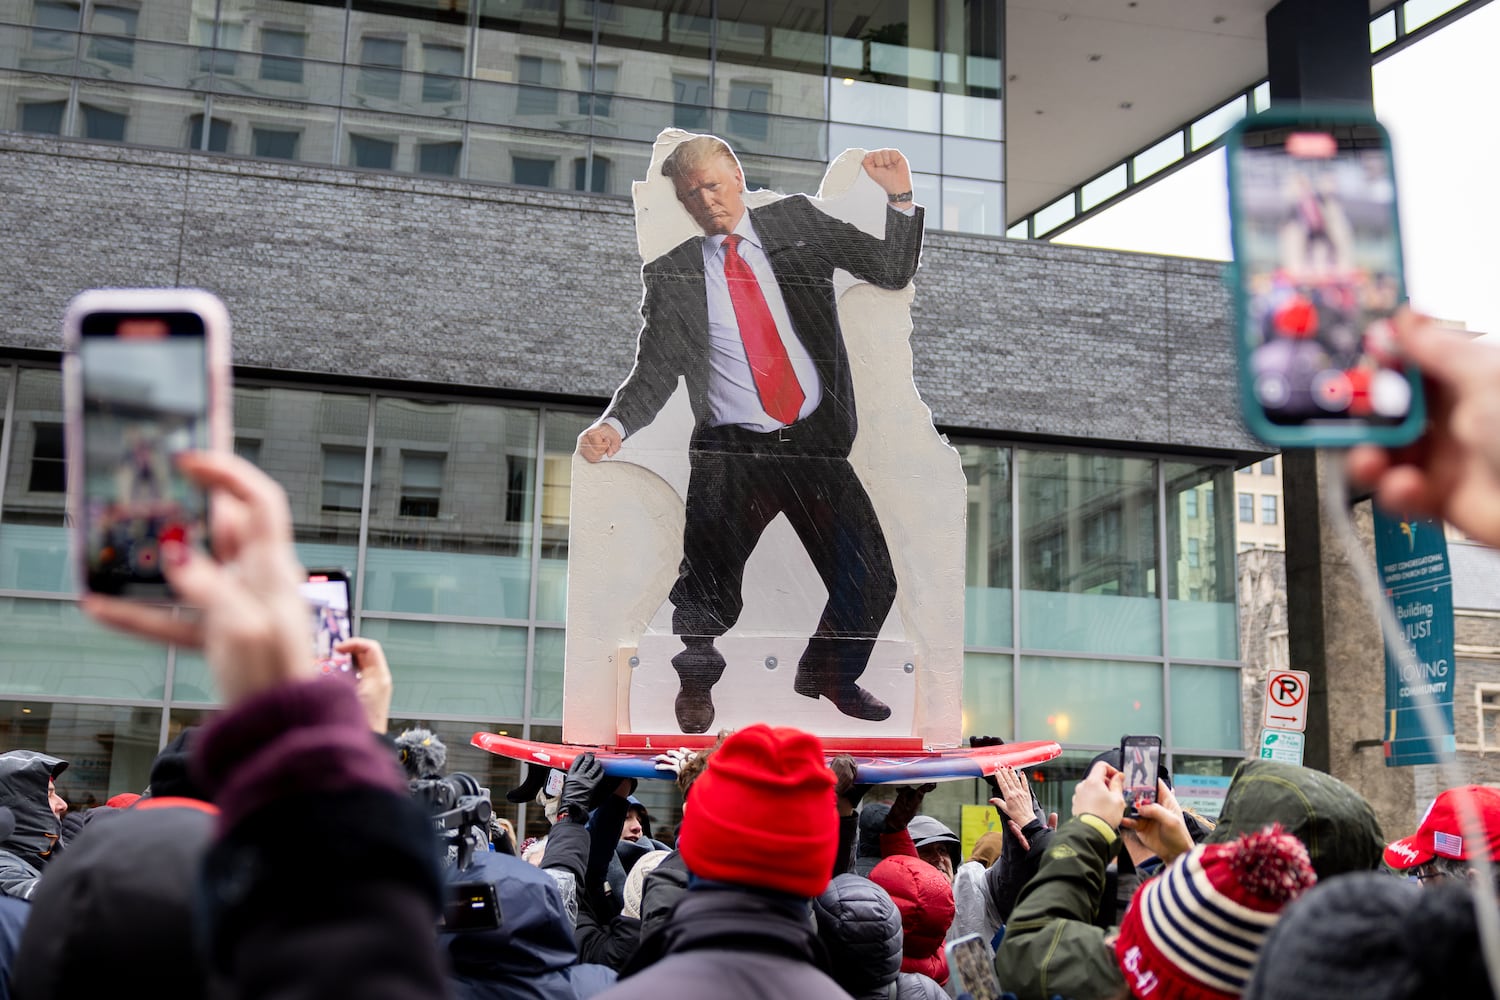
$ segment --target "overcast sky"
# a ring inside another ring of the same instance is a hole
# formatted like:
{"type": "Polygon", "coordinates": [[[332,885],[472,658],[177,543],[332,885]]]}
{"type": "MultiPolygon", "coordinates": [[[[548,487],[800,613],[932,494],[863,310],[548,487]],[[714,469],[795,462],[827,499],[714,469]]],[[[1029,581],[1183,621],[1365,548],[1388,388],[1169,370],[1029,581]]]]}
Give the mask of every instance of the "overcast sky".
{"type": "MultiPolygon", "coordinates": [[[[1493,124],[1500,98],[1500,3],[1490,3],[1374,66],[1376,113],[1392,134],[1400,198],[1408,287],[1415,307],[1480,332],[1500,333],[1500,288],[1495,241],[1500,239],[1500,204],[1494,196],[1494,177],[1500,169],[1500,131],[1493,124]]],[[[1227,259],[1229,255],[1223,150],[1186,167],[1064,234],[1057,242],[1175,255],[1227,259]]]]}

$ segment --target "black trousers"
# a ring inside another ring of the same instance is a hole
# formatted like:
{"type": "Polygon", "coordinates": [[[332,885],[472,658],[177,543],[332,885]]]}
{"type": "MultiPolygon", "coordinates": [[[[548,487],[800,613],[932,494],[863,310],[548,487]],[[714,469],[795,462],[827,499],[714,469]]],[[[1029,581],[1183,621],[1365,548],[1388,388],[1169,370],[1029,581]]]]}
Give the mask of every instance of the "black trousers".
{"type": "Polygon", "coordinates": [[[844,456],[823,454],[798,438],[798,426],[766,434],[725,427],[701,433],[695,441],[686,504],[683,560],[670,596],[674,605],[673,628],[687,648],[673,661],[682,679],[709,686],[721,677],[725,664],[711,644],[737,622],[744,605],[742,590],[744,568],[766,527],[779,514],[784,514],[799,537],[829,594],[818,624],[799,663],[799,674],[820,682],[852,683],[863,673],[896,594],[896,580],[885,537],[865,489],[844,456]]]}

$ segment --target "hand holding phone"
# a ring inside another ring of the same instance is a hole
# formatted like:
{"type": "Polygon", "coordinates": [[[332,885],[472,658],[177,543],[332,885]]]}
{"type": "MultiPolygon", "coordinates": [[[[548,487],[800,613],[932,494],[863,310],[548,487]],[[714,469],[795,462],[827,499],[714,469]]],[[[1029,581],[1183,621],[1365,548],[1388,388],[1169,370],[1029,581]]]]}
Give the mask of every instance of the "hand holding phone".
{"type": "Polygon", "coordinates": [[[1124,776],[1125,817],[1135,817],[1141,805],[1156,803],[1161,751],[1161,739],[1157,736],[1124,736],[1121,743],[1121,757],[1124,776]]]}
{"type": "Polygon", "coordinates": [[[102,290],[81,293],[69,305],[64,320],[69,505],[79,585],[86,591],[136,598],[163,598],[170,594],[162,569],[162,546],[177,542],[206,551],[208,506],[206,493],[183,476],[176,458],[189,451],[228,450],[230,438],[229,402],[228,315],[221,302],[207,292],[182,289],[102,290]]]}
{"type": "Polygon", "coordinates": [[[1000,1000],[1003,991],[994,965],[994,956],[988,944],[979,933],[959,937],[945,946],[950,973],[957,978],[960,995],[966,994],[976,1000],[1000,1000]]]}
{"type": "Polygon", "coordinates": [[[350,674],[355,670],[350,653],[338,650],[339,644],[352,637],[350,587],[347,573],[340,569],[310,570],[300,592],[309,605],[314,631],[313,654],[321,672],[350,674]]]}
{"type": "Polygon", "coordinates": [[[1405,296],[1395,183],[1388,135],[1374,118],[1343,112],[1277,113],[1258,115],[1240,123],[1227,138],[1241,400],[1246,423],[1265,442],[1282,447],[1349,446],[1363,441],[1397,446],[1419,435],[1424,419],[1422,384],[1414,366],[1405,362],[1394,344],[1391,317],[1405,296]]]}

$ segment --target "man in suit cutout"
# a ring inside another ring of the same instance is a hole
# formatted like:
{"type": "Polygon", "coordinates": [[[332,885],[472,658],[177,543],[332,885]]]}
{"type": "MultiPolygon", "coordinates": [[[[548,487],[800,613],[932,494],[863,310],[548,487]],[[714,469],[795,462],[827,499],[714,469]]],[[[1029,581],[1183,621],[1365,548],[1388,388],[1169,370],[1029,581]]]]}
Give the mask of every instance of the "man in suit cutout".
{"type": "Polygon", "coordinates": [[[643,325],[634,366],[602,421],[580,436],[580,454],[591,463],[616,454],[624,438],[650,423],[683,377],[694,417],[682,563],[671,595],[674,631],[685,647],[672,661],[681,682],[675,712],[684,733],[705,733],[715,717],[711,693],[726,664],[713,642],[736,623],[743,607],[741,586],[746,563],[769,522],[783,513],[797,533],[828,592],[827,604],[799,662],[794,690],[810,698],[826,697],[845,715],[876,722],[889,717],[890,708],[858,684],[895,597],[896,581],[886,541],[868,496],[847,459],[858,427],[850,364],[839,325],[833,277],[836,268],[888,290],[904,288],[917,270],[923,229],[921,209],[913,205],[910,167],[901,152],[889,148],[867,153],[862,168],[888,195],[884,240],[825,214],[800,194],[747,210],[743,172],[732,150],[716,137],[700,136],[682,142],[661,164],[682,205],[704,232],[644,266],[643,325]]]}

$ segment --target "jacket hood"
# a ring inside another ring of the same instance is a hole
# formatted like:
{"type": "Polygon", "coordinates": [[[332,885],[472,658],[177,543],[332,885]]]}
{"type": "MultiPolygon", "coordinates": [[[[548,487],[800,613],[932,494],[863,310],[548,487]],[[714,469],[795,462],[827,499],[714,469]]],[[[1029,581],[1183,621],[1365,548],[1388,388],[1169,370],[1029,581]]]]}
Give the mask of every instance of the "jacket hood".
{"type": "Polygon", "coordinates": [[[572,931],[556,883],[545,871],[508,854],[490,853],[476,855],[473,863],[461,872],[448,872],[450,882],[486,881],[495,885],[501,911],[500,928],[440,935],[441,946],[448,954],[454,975],[462,979],[505,982],[523,991],[528,980],[536,989],[520,996],[549,996],[566,994],[541,989],[549,982],[566,985],[565,971],[578,960],[572,931]]]}
{"type": "Polygon", "coordinates": [[[907,829],[917,848],[940,846],[944,848],[950,857],[954,872],[963,863],[960,840],[954,832],[935,818],[925,815],[918,815],[913,818],[907,829]]]}
{"type": "Polygon", "coordinates": [[[885,858],[872,870],[871,879],[888,892],[901,914],[904,942],[902,971],[923,973],[943,984],[947,978],[947,966],[943,949],[945,937],[955,915],[955,904],[951,886],[937,869],[915,857],[901,855],[885,858]]]}
{"type": "Polygon", "coordinates": [[[36,868],[46,865],[53,855],[61,834],[61,825],[51,808],[48,793],[49,782],[68,767],[68,762],[35,751],[15,750],[0,755],[0,807],[9,808],[14,815],[15,829],[0,844],[36,868]]]}
{"type": "Polygon", "coordinates": [[[1238,766],[1226,795],[1217,825],[1208,838],[1208,843],[1225,843],[1276,822],[1304,843],[1320,881],[1346,872],[1373,870],[1379,866],[1386,841],[1370,804],[1351,787],[1328,774],[1300,766],[1275,761],[1249,760],[1238,766]]]}
{"type": "Polygon", "coordinates": [[[901,970],[903,941],[901,914],[888,893],[869,879],[850,873],[843,873],[834,878],[822,895],[812,901],[818,936],[830,956],[830,973],[840,986],[855,997],[882,995],[901,970]]]}
{"type": "Polygon", "coordinates": [[[880,839],[891,807],[889,803],[871,803],[862,807],[858,821],[854,870],[855,874],[868,877],[870,873],[882,858],[880,839]]]}

